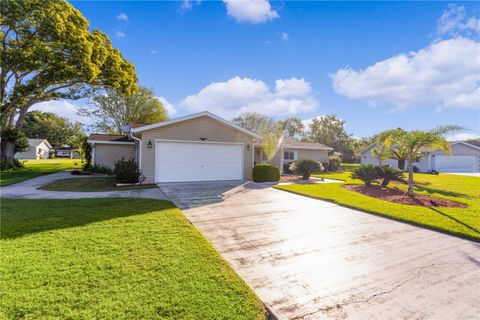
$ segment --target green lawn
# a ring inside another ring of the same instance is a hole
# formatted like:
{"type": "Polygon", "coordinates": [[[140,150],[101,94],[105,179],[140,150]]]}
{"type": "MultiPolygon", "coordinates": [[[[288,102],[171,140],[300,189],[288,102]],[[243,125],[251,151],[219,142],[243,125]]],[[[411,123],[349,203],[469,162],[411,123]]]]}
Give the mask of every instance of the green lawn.
{"type": "Polygon", "coordinates": [[[252,291],[221,257],[211,245],[188,221],[172,203],[165,201],[117,198],[112,199],[48,200],[24,200],[2,199],[1,231],[0,298],[0,319],[10,319],[264,319],[264,307],[252,291]]]}
{"type": "Polygon", "coordinates": [[[138,185],[124,186],[118,187],[114,186],[115,182],[114,177],[83,177],[79,178],[69,178],[55,181],[45,185],[38,189],[53,191],[63,191],[86,192],[116,191],[128,190],[141,189],[154,188],[158,187],[154,184],[144,184],[138,185]]]}
{"type": "Polygon", "coordinates": [[[43,160],[27,160],[24,164],[24,168],[18,170],[14,170],[4,171],[0,172],[0,186],[4,186],[20,182],[40,176],[65,170],[70,169],[77,169],[81,168],[81,161],[78,159],[47,159],[43,160]]]}
{"type": "MultiPolygon", "coordinates": [[[[469,208],[422,207],[398,204],[380,200],[351,191],[346,190],[339,184],[293,185],[275,186],[279,189],[333,202],[345,206],[407,222],[475,240],[480,240],[480,178],[445,174],[436,175],[420,174],[415,174],[415,181],[420,184],[415,188],[416,192],[438,197],[442,197],[467,204],[469,208]]],[[[358,180],[351,180],[349,171],[336,173],[320,174],[314,176],[342,180],[346,183],[362,183],[358,180]]],[[[406,186],[402,184],[395,184],[400,188],[405,190],[406,186]]]]}

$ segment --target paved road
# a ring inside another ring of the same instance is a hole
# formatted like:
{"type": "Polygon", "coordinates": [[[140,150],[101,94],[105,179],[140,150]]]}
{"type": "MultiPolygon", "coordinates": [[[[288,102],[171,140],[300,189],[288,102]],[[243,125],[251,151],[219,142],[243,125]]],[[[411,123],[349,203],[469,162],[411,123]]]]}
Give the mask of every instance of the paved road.
{"type": "Polygon", "coordinates": [[[161,185],[162,190],[181,207],[188,218],[208,239],[272,310],[279,319],[451,319],[479,319],[480,309],[480,244],[342,207],[326,202],[296,195],[274,189],[238,181],[217,183],[186,183],[161,185]]]}
{"type": "Polygon", "coordinates": [[[61,172],[42,176],[22,182],[0,188],[0,197],[7,198],[32,199],[68,199],[91,198],[129,197],[135,197],[157,199],[169,199],[159,188],[144,189],[124,191],[96,192],[63,192],[42,190],[36,189],[41,186],[57,180],[68,178],[88,178],[88,176],[79,176],[71,175],[70,172],[61,172]]]}

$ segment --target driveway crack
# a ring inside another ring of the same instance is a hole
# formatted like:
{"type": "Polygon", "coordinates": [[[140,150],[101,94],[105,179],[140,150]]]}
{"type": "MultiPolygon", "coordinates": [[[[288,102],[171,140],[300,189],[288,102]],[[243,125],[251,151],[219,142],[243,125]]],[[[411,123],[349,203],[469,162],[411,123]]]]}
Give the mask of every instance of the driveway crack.
{"type": "Polygon", "coordinates": [[[384,295],[389,294],[401,287],[407,283],[420,277],[424,269],[439,266],[454,264],[460,264],[462,265],[466,263],[445,263],[437,264],[439,263],[435,263],[428,265],[419,267],[417,273],[413,276],[392,287],[391,289],[379,292],[372,295],[365,299],[347,301],[343,303],[332,306],[327,306],[323,307],[311,312],[309,312],[299,316],[288,319],[291,320],[301,320],[308,316],[311,316],[321,312],[326,312],[330,311],[334,309],[340,309],[348,305],[360,303],[368,303],[373,299],[380,296],[384,295]]]}

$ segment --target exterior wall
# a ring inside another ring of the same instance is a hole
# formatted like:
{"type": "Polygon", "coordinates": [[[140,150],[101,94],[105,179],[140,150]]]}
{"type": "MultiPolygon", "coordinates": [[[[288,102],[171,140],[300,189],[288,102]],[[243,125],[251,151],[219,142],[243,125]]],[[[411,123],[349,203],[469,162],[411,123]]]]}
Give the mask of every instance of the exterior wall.
{"type": "MultiPolygon", "coordinates": [[[[480,150],[470,147],[464,144],[458,143],[451,146],[452,151],[452,155],[461,156],[459,155],[470,156],[477,156],[476,159],[476,171],[480,173],[480,150]]],[[[430,153],[430,169],[434,169],[435,167],[435,157],[431,156],[433,155],[445,155],[445,153],[441,151],[437,150],[430,153]]]]}
{"type": "Polygon", "coordinates": [[[244,179],[251,179],[254,157],[254,138],[234,128],[220,122],[207,116],[187,120],[162,127],[139,132],[137,136],[141,136],[141,168],[143,173],[146,178],[145,183],[151,183],[155,182],[155,157],[156,139],[174,140],[178,140],[200,142],[199,137],[206,138],[208,142],[232,142],[244,144],[244,179]],[[151,141],[152,147],[148,148],[148,141],[151,141]],[[247,145],[251,147],[247,151],[247,145]]]}
{"type": "Polygon", "coordinates": [[[94,158],[93,160],[95,164],[102,165],[113,170],[115,161],[125,157],[125,159],[130,159],[135,157],[135,144],[101,144],[95,143],[93,147],[94,149],[94,158]]]}
{"type": "Polygon", "coordinates": [[[294,150],[298,152],[298,154],[297,158],[300,159],[308,158],[313,159],[319,162],[328,162],[329,160],[328,155],[328,151],[326,150],[317,150],[297,149],[287,149],[290,150],[294,150]]]}
{"type": "MultiPolygon", "coordinates": [[[[366,150],[361,154],[361,159],[360,163],[363,165],[373,164],[374,165],[379,165],[379,160],[373,156],[371,152],[373,148],[370,148],[366,150]]],[[[382,161],[383,166],[384,165],[388,165],[395,168],[398,168],[398,160],[392,159],[387,159],[382,161]]]]}
{"type": "Polygon", "coordinates": [[[34,146],[29,146],[29,148],[24,152],[19,152],[14,155],[14,158],[17,159],[37,159],[37,148],[34,146]]]}
{"type": "MultiPolygon", "coordinates": [[[[283,170],[283,162],[282,164],[283,154],[284,150],[293,151],[297,153],[297,159],[303,159],[308,158],[313,159],[319,162],[328,162],[328,150],[315,150],[305,149],[289,148],[285,149],[281,148],[275,155],[272,159],[268,161],[264,159],[261,161],[257,161],[257,159],[260,159],[260,156],[255,155],[255,161],[258,163],[266,162],[275,165],[279,167],[282,172],[283,170]]],[[[257,147],[256,150],[261,148],[257,147]]]]}

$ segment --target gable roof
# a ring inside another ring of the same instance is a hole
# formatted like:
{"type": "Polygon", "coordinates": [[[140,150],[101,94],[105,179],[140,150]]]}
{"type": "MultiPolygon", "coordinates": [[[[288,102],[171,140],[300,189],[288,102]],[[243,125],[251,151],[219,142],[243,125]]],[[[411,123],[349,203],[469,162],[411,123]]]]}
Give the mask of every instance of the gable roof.
{"type": "Polygon", "coordinates": [[[147,130],[158,128],[165,126],[171,125],[176,123],[189,120],[194,119],[205,116],[209,117],[226,125],[236,129],[246,134],[261,140],[262,137],[256,133],[236,125],[227,120],[226,120],[207,111],[201,112],[182,117],[177,118],[154,124],[146,125],[131,129],[130,131],[133,133],[140,132],[147,130]]]}
{"type": "Polygon", "coordinates": [[[470,142],[464,141],[454,141],[450,142],[451,145],[458,144],[462,144],[475,149],[480,150],[480,142],[476,142],[474,141],[470,142]]]}
{"type": "Polygon", "coordinates": [[[97,134],[95,133],[90,135],[87,141],[87,142],[91,143],[120,144],[131,144],[135,142],[131,139],[130,139],[128,135],[112,134],[97,134]]]}
{"type": "Polygon", "coordinates": [[[283,144],[285,149],[286,148],[309,149],[328,150],[332,150],[334,149],[323,144],[318,143],[304,142],[288,139],[284,139],[283,144]]]}
{"type": "Polygon", "coordinates": [[[30,146],[37,146],[44,142],[47,147],[51,149],[52,147],[49,142],[45,139],[28,139],[28,142],[30,146]]]}

